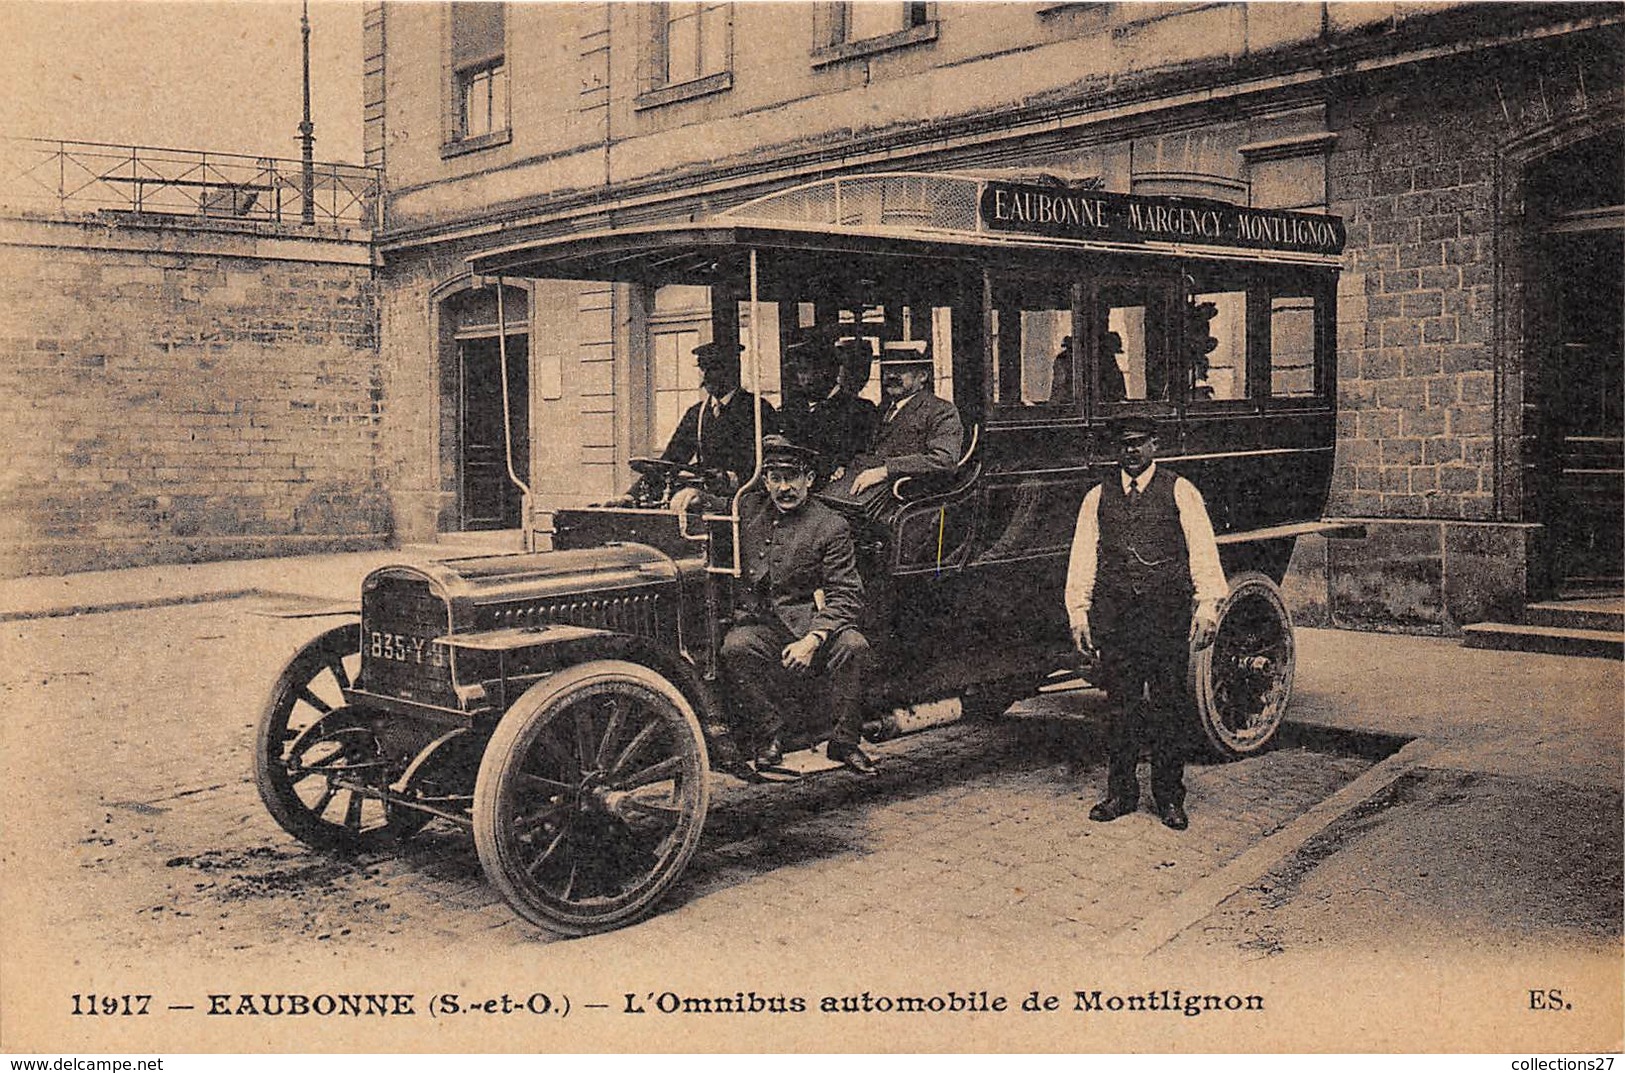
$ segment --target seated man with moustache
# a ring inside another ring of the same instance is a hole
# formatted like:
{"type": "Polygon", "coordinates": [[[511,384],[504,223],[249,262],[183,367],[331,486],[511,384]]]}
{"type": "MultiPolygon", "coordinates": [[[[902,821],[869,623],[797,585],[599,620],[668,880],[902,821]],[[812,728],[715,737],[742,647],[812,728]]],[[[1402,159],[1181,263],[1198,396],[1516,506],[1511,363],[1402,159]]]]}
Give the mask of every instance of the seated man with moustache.
{"type": "Polygon", "coordinates": [[[818,463],[816,454],[777,435],[764,437],[764,487],[747,490],[739,499],[741,570],[733,623],[723,638],[720,655],[723,674],[736,707],[753,725],[738,729],[754,739],[757,768],[779,765],[787,711],[799,702],[803,712],[828,710],[833,724],[826,751],[829,758],[860,775],[874,774],[875,764],[859,747],[863,713],[863,685],[870,658],[869,643],[856,626],[863,604],[863,587],[850,530],[839,514],[809,497],[818,463]]]}

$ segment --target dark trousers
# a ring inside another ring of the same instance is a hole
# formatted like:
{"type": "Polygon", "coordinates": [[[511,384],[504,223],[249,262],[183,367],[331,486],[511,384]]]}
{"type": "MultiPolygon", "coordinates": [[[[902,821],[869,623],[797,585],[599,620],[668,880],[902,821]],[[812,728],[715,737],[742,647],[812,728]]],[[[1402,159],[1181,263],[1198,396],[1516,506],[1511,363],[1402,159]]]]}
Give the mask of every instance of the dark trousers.
{"type": "Polygon", "coordinates": [[[1101,684],[1108,694],[1108,796],[1136,802],[1140,795],[1136,768],[1143,746],[1150,746],[1153,799],[1157,805],[1183,804],[1186,792],[1183,780],[1185,725],[1189,701],[1187,687],[1189,618],[1185,614],[1174,628],[1163,631],[1133,631],[1129,635],[1101,637],[1101,684]]]}
{"type": "Polygon", "coordinates": [[[784,647],[797,639],[777,621],[734,625],[724,637],[720,653],[722,670],[737,708],[754,724],[739,729],[761,742],[780,735],[785,724],[785,705],[800,702],[804,713],[825,694],[834,724],[830,739],[837,746],[857,746],[862,730],[863,681],[870,661],[870,648],[864,636],[854,628],[843,629],[826,640],[815,655],[810,671],[798,673],[785,668],[781,661],[784,647]]]}

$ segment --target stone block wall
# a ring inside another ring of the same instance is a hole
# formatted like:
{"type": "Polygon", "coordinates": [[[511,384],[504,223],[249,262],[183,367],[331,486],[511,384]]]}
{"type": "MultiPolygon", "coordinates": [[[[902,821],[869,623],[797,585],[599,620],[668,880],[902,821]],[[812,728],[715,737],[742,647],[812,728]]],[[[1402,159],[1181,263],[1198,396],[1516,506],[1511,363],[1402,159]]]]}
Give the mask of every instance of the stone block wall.
{"type": "Polygon", "coordinates": [[[1328,207],[1348,223],[1348,242],[1339,299],[1339,423],[1336,465],[1327,514],[1363,521],[1367,538],[1333,542],[1298,556],[1291,583],[1316,597],[1302,604],[1305,614],[1328,625],[1444,632],[1484,619],[1515,620],[1533,589],[1541,527],[1522,485],[1525,407],[1523,166],[1548,139],[1560,145],[1564,130],[1600,129],[1625,114],[1619,53],[1599,39],[1514,47],[1347,82],[1328,105],[1328,128],[1337,137],[1327,163],[1328,207]]]}
{"type": "Polygon", "coordinates": [[[1429,93],[1427,110],[1381,94],[1369,96],[1342,110],[1337,148],[1328,161],[1329,208],[1348,223],[1348,270],[1340,302],[1339,403],[1341,416],[1332,512],[1360,516],[1419,518],[1488,519],[1493,515],[1495,368],[1492,340],[1494,326],[1495,120],[1482,101],[1429,93]]]}
{"type": "Polygon", "coordinates": [[[378,465],[377,439],[386,404],[377,360],[376,303],[367,242],[315,240],[123,223],[7,220],[0,228],[0,409],[9,446],[0,493],[0,571],[14,575],[381,545],[393,528],[378,465]]]}

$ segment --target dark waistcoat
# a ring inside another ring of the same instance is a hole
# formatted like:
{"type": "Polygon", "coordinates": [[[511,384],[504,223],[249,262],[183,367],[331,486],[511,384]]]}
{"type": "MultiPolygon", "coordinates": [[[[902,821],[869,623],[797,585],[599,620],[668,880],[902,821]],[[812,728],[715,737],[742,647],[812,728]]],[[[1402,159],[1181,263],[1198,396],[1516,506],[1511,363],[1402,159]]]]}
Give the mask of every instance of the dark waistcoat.
{"type": "Polygon", "coordinates": [[[1177,475],[1160,465],[1148,487],[1136,497],[1131,497],[1123,491],[1120,476],[1116,474],[1102,483],[1099,510],[1099,546],[1094,603],[1105,613],[1101,625],[1109,629],[1145,618],[1147,625],[1157,629],[1186,628],[1194,588],[1190,574],[1188,551],[1173,492],[1177,475]]]}

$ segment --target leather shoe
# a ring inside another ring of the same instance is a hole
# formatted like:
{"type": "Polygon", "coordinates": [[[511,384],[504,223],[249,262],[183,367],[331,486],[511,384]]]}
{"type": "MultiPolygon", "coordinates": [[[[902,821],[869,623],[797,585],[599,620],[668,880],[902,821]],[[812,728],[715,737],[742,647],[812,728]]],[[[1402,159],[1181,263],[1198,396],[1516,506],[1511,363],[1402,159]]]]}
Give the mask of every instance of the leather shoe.
{"type": "Polygon", "coordinates": [[[775,736],[759,749],[756,758],[757,767],[775,767],[782,763],[784,755],[780,740],[775,736]]]}
{"type": "Polygon", "coordinates": [[[856,745],[839,746],[832,742],[827,746],[826,754],[830,760],[841,764],[854,773],[867,776],[877,774],[877,768],[874,762],[856,745]]]}
{"type": "Polygon", "coordinates": [[[1162,823],[1167,827],[1174,830],[1186,830],[1189,825],[1189,819],[1181,804],[1175,803],[1169,803],[1159,807],[1159,813],[1162,823]]]}
{"type": "Polygon", "coordinates": [[[1098,822],[1109,822],[1134,812],[1137,808],[1137,802],[1125,798],[1113,797],[1107,797],[1092,807],[1088,815],[1090,820],[1098,822]]]}

